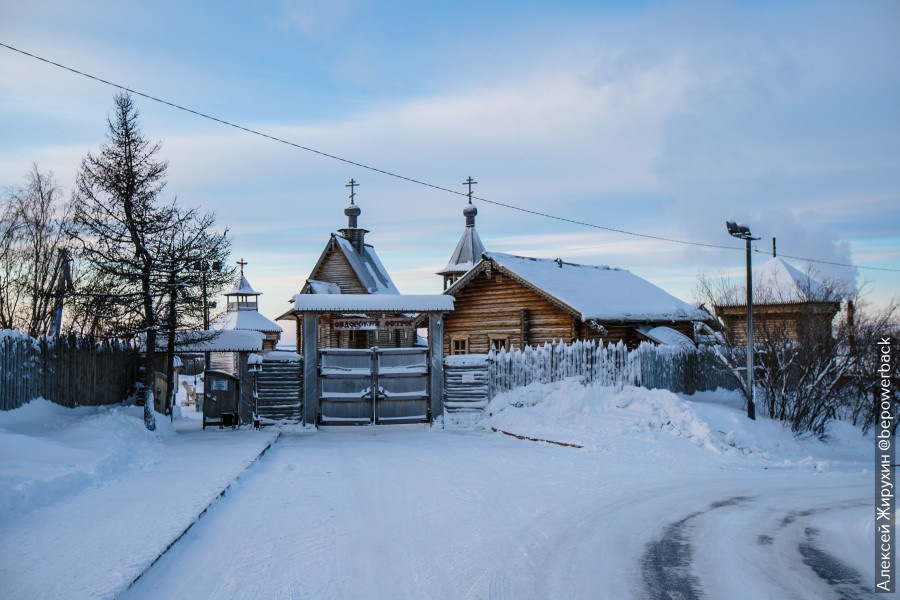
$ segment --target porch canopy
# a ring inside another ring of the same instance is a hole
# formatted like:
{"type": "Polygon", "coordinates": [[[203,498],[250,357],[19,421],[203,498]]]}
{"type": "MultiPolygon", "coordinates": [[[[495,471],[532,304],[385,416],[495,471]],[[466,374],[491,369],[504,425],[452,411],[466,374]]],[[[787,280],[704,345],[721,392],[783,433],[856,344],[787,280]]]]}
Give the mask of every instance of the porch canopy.
{"type": "MultiPolygon", "coordinates": [[[[175,352],[182,352],[201,353],[208,352],[257,352],[261,350],[264,334],[258,331],[244,330],[182,330],[175,333],[175,352]]],[[[165,352],[167,348],[167,337],[159,334],[156,339],[156,346],[157,352],[165,352]]],[[[146,351],[146,336],[141,336],[140,346],[141,352],[146,351]]]]}
{"type": "Polygon", "coordinates": [[[296,294],[293,300],[294,307],[292,312],[333,313],[364,313],[373,312],[396,313],[435,313],[449,312],[453,310],[455,297],[447,295],[354,294],[296,294]]]}
{"type": "Polygon", "coordinates": [[[324,313],[358,313],[362,314],[383,313],[403,313],[428,314],[429,393],[432,418],[443,412],[443,325],[442,314],[453,311],[455,297],[448,295],[355,294],[296,294],[293,299],[293,309],[281,317],[302,316],[302,353],[304,357],[304,421],[308,424],[315,424],[318,407],[318,383],[317,360],[310,360],[318,353],[318,315],[324,313]]]}

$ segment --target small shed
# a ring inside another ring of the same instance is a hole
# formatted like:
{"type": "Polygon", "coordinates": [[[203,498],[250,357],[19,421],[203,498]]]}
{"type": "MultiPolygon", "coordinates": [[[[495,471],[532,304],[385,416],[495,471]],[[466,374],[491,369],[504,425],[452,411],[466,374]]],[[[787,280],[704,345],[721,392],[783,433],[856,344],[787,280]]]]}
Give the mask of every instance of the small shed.
{"type": "MultiPolygon", "coordinates": [[[[833,319],[840,309],[841,298],[807,273],[803,273],[780,257],[774,257],[753,270],[753,338],[758,343],[771,338],[799,340],[810,332],[826,332],[830,334],[833,319]]],[[[740,284],[729,289],[715,302],[714,311],[737,345],[745,345],[747,337],[747,317],[746,284],[740,284]]]]}

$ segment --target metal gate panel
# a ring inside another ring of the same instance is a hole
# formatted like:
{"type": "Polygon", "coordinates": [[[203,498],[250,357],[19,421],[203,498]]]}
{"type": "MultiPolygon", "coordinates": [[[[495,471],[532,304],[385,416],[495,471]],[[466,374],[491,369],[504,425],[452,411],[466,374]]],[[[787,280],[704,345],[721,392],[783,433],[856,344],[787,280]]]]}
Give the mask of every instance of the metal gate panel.
{"type": "Polygon", "coordinates": [[[333,349],[320,349],[319,354],[319,376],[320,422],[325,423],[342,423],[351,424],[372,422],[374,417],[372,368],[373,356],[371,350],[333,349]]]}
{"type": "Polygon", "coordinates": [[[377,349],[375,355],[377,382],[376,423],[405,423],[428,421],[428,373],[427,350],[423,348],[405,348],[401,349],[377,349]]]}
{"type": "Polygon", "coordinates": [[[320,423],[325,424],[411,423],[427,421],[429,417],[428,374],[427,350],[422,348],[387,349],[319,349],[319,385],[320,423]]]}

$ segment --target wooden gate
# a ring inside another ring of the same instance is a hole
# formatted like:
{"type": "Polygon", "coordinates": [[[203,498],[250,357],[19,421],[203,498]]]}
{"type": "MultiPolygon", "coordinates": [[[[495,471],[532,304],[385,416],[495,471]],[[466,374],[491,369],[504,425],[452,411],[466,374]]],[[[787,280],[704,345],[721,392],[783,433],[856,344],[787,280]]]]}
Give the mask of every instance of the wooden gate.
{"type": "Polygon", "coordinates": [[[418,348],[376,349],[319,349],[319,423],[324,424],[359,424],[410,423],[425,422],[429,420],[429,385],[427,348],[418,348]]]}

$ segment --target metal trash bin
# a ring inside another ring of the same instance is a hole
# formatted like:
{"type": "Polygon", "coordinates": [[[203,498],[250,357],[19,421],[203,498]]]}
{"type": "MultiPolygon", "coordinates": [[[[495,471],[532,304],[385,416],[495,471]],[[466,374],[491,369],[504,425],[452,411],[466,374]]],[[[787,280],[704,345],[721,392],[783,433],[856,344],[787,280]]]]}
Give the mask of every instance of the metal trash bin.
{"type": "Polygon", "coordinates": [[[205,372],[204,383],[203,420],[203,430],[208,424],[217,425],[221,428],[227,427],[236,428],[240,423],[239,407],[241,386],[239,378],[224,371],[209,370],[205,372]]]}

